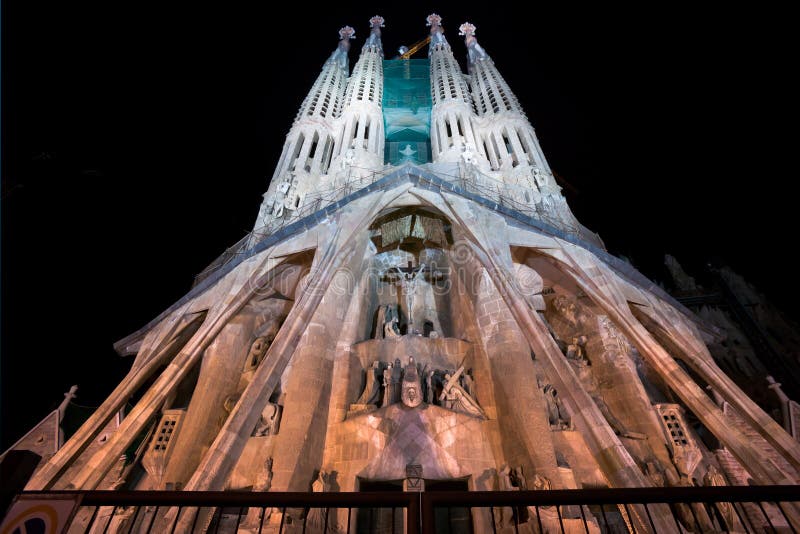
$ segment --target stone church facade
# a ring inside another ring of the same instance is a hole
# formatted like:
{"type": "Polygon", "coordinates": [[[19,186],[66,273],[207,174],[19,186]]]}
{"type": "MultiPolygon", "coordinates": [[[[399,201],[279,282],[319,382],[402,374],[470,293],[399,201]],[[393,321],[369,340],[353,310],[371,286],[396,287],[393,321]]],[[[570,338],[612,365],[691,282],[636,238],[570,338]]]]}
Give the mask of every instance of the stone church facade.
{"type": "MultiPolygon", "coordinates": [[[[791,426],[771,416],[720,365],[721,320],[710,308],[697,314],[603,248],[603,242],[575,219],[553,177],[533,128],[488,53],[477,42],[474,25],[463,24],[469,74],[462,73],[437,15],[430,15],[429,59],[384,59],[380,16],[370,19],[369,35],[351,72],[348,57],[353,28],[342,28],[340,41],[299,110],[250,235],[206,270],[188,294],[139,331],[116,344],[117,351],[135,358],[127,376],[75,434],[55,447],[48,445],[27,489],[132,489],[298,491],[421,490],[445,482],[467,490],[557,489],[737,484],[797,484],[800,480],[800,447],[791,426]]],[[[470,519],[476,532],[490,529],[488,511],[476,511],[470,519]]],[[[212,520],[183,511],[177,531],[212,520]]],[[[625,521],[647,532],[646,519],[631,513],[625,521]]],[[[140,521],[169,524],[173,510],[140,521]]],[[[673,525],[671,515],[654,511],[656,525],[673,525]]],[[[132,528],[121,516],[111,530],[132,528]]],[[[313,529],[314,516],[293,519],[313,529]]],[[[281,515],[276,512],[264,522],[274,526],[281,515]]],[[[328,530],[343,529],[339,519],[332,520],[328,530]]]]}

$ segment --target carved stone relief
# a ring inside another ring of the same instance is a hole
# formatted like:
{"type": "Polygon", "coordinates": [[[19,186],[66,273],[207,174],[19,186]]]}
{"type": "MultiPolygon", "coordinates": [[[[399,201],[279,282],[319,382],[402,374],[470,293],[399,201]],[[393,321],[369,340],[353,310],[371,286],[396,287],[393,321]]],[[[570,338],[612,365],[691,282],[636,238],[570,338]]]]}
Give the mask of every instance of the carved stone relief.
{"type": "Polygon", "coordinates": [[[400,402],[412,409],[425,403],[438,405],[446,409],[483,419],[487,417],[475,398],[476,386],[471,369],[465,370],[463,365],[454,371],[431,368],[428,364],[421,366],[411,355],[404,367],[399,359],[387,363],[375,361],[367,372],[366,384],[357,402],[349,406],[348,417],[376,410],[379,399],[381,408],[400,402]]]}

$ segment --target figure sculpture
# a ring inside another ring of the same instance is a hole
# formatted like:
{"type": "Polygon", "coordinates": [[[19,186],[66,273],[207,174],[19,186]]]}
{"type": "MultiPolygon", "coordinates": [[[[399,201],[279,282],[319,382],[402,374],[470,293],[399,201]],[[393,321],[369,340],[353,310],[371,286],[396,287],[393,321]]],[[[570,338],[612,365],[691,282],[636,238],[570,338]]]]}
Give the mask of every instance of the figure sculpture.
{"type": "Polygon", "coordinates": [[[543,393],[547,404],[548,420],[552,429],[559,430],[567,430],[571,429],[571,424],[570,419],[555,388],[551,384],[547,384],[543,389],[543,393]]]}
{"type": "Polygon", "coordinates": [[[590,363],[585,354],[585,346],[588,338],[584,335],[573,337],[572,343],[567,346],[566,357],[577,364],[583,366],[589,365],[590,363]]]}
{"type": "MultiPolygon", "coordinates": [[[[502,530],[508,527],[513,527],[514,523],[513,516],[513,508],[506,506],[495,508],[495,514],[498,530],[502,530]]],[[[515,487],[514,487],[511,481],[511,470],[509,466],[504,464],[498,472],[498,489],[501,491],[514,491],[520,489],[515,487]]]]}
{"type": "Polygon", "coordinates": [[[425,373],[426,386],[425,397],[426,404],[433,404],[434,400],[434,384],[433,379],[435,370],[431,369],[425,373]]]}
{"type": "Polygon", "coordinates": [[[393,365],[391,377],[392,388],[392,392],[391,403],[399,402],[401,394],[401,384],[403,369],[399,358],[397,358],[393,365]]]}
{"type": "MultiPolygon", "coordinates": [[[[271,515],[274,509],[270,507],[263,508],[259,507],[249,507],[245,520],[242,522],[242,526],[253,531],[257,531],[261,526],[268,522],[271,515]]],[[[273,476],[273,458],[269,456],[257,475],[253,485],[252,491],[257,492],[267,492],[271,487],[273,476]]]]}
{"type": "Polygon", "coordinates": [[[399,316],[397,304],[387,304],[379,307],[375,331],[374,335],[374,339],[391,338],[400,336],[399,320],[399,316]]]}
{"type": "MultiPolygon", "coordinates": [[[[313,527],[328,529],[327,524],[329,509],[321,508],[311,508],[308,513],[306,522],[313,527]]],[[[320,470],[318,476],[312,484],[312,493],[331,492],[331,480],[333,475],[324,470],[320,470]]]]}
{"type": "Polygon", "coordinates": [[[384,394],[383,399],[382,406],[385,407],[393,403],[393,387],[392,382],[393,364],[390,362],[384,370],[383,373],[383,378],[384,394]]]}
{"type": "Polygon", "coordinates": [[[652,461],[646,462],[645,469],[644,468],[645,473],[650,479],[655,487],[665,487],[665,480],[664,476],[662,472],[657,465],[657,463],[652,461]]]}
{"type": "Polygon", "coordinates": [[[401,399],[404,405],[413,408],[420,405],[422,401],[421,386],[418,370],[413,357],[409,357],[409,362],[405,369],[402,382],[401,399]]]}
{"type": "Polygon", "coordinates": [[[486,415],[475,400],[459,385],[459,378],[463,372],[464,368],[462,364],[454,375],[445,374],[445,380],[443,386],[443,390],[438,400],[443,402],[444,407],[450,410],[485,419],[486,415]]]}
{"type": "MultiPolygon", "coordinates": [[[[688,531],[693,532],[698,528],[702,532],[712,532],[715,530],[707,513],[702,503],[692,503],[688,504],[679,503],[675,503],[678,517],[680,521],[688,531]]],[[[692,487],[695,485],[690,477],[685,474],[681,474],[679,480],[672,470],[666,470],[666,476],[669,487],[692,487]]]]}
{"type": "MultiPolygon", "coordinates": [[[[726,529],[732,532],[738,530],[740,527],[737,521],[737,514],[731,502],[716,502],[714,505],[725,523],[726,529]]],[[[727,483],[722,473],[713,464],[709,466],[707,471],[703,478],[703,482],[704,486],[726,486],[727,483]]]]}
{"type": "Polygon", "coordinates": [[[476,398],[475,385],[474,380],[472,376],[472,369],[468,369],[462,374],[461,379],[461,384],[464,389],[471,397],[476,398]]]}
{"type": "Polygon", "coordinates": [[[253,342],[249,350],[247,358],[247,369],[255,369],[263,359],[269,347],[270,343],[267,337],[259,336],[253,342]]]}
{"type": "Polygon", "coordinates": [[[461,157],[465,164],[468,166],[476,165],[478,162],[478,160],[471,144],[472,143],[467,142],[462,146],[462,150],[461,157]]]}
{"type": "Polygon", "coordinates": [[[252,434],[253,437],[261,437],[276,434],[280,417],[280,407],[279,405],[268,402],[262,411],[258,422],[252,434]]]}
{"type": "Polygon", "coordinates": [[[380,361],[375,361],[370,369],[366,373],[366,381],[364,390],[358,400],[356,404],[364,405],[369,404],[376,404],[379,399],[380,393],[380,361]]]}

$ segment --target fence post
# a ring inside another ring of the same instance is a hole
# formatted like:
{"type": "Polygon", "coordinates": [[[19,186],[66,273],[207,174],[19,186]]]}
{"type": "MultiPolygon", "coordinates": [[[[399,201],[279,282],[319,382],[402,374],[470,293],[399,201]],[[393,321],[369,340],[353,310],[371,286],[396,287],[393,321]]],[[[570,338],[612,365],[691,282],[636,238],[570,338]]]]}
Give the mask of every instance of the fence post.
{"type": "Polygon", "coordinates": [[[429,492],[419,492],[420,506],[418,512],[421,516],[422,532],[425,533],[435,533],[435,522],[434,503],[431,502],[433,494],[429,492]]]}

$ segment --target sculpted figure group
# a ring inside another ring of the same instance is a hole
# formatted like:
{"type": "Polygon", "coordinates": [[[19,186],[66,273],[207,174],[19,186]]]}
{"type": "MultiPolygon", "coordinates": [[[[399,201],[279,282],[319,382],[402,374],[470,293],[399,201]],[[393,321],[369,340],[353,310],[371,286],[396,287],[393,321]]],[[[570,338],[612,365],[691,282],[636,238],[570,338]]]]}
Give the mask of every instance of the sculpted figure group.
{"type": "Polygon", "coordinates": [[[375,361],[366,372],[366,381],[364,389],[355,405],[361,407],[358,411],[364,411],[363,406],[384,407],[400,402],[412,409],[424,403],[431,405],[438,405],[446,409],[480,418],[487,418],[476,399],[476,384],[471,369],[465,369],[463,365],[456,370],[434,369],[416,362],[413,356],[409,356],[405,366],[399,358],[392,362],[375,361]]]}

